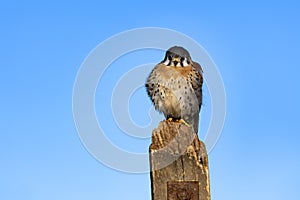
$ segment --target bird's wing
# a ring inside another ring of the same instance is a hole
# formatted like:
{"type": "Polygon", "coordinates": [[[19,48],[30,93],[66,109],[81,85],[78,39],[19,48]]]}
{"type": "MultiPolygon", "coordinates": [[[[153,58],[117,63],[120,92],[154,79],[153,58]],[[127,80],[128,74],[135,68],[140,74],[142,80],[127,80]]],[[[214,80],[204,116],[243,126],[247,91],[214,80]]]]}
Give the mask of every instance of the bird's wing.
{"type": "Polygon", "coordinates": [[[193,61],[193,64],[192,64],[196,71],[198,71],[202,76],[203,71],[201,65],[198,63],[193,61]]]}
{"type": "Polygon", "coordinates": [[[203,77],[203,72],[200,64],[196,62],[193,62],[193,67],[195,71],[195,77],[193,78],[191,83],[197,97],[199,105],[199,112],[201,107],[202,101],[202,93],[203,77]]]}

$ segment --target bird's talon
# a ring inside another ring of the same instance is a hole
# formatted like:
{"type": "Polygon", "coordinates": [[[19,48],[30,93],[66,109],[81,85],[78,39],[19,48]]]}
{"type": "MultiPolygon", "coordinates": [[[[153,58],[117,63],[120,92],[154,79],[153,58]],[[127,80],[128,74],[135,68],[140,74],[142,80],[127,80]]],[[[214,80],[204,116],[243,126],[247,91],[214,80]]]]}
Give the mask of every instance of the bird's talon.
{"type": "Polygon", "coordinates": [[[182,123],[189,127],[191,126],[186,122],[184,121],[186,120],[181,119],[177,121],[181,123],[182,123]]]}
{"type": "Polygon", "coordinates": [[[173,117],[172,119],[171,117],[167,119],[170,123],[171,122],[173,121],[173,117]]]}

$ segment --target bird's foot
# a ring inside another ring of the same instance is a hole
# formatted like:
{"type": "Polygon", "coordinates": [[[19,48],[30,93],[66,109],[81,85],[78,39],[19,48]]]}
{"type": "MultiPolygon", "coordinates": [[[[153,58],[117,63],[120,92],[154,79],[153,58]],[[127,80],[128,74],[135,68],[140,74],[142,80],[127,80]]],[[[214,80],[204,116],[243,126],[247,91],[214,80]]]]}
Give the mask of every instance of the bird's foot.
{"type": "Polygon", "coordinates": [[[190,126],[184,119],[177,119],[176,122],[182,123],[186,125],[187,127],[191,127],[190,126]]]}
{"type": "Polygon", "coordinates": [[[171,117],[170,117],[166,120],[170,122],[175,122],[184,124],[189,127],[191,126],[183,119],[175,119],[171,117]]]}
{"type": "Polygon", "coordinates": [[[172,122],[173,122],[173,118],[171,117],[170,116],[167,120],[167,121],[172,122]]]}

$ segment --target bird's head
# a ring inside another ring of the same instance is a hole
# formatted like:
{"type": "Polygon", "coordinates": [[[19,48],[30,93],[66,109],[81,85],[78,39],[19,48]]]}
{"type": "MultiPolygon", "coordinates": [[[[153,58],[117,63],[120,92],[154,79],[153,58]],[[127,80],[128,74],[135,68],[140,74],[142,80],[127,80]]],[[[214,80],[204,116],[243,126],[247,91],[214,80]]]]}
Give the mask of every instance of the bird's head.
{"type": "Polygon", "coordinates": [[[188,51],[182,47],[176,46],[174,46],[167,50],[164,60],[160,63],[162,63],[168,66],[179,67],[185,67],[190,65],[192,61],[190,55],[188,51]]]}

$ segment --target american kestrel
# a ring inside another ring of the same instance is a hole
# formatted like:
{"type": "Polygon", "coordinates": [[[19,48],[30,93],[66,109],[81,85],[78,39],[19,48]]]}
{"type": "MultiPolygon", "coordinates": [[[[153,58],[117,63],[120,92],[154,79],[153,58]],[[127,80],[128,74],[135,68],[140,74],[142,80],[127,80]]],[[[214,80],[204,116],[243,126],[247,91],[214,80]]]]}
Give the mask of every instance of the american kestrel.
{"type": "Polygon", "coordinates": [[[156,65],[150,74],[145,84],[147,92],[155,107],[155,109],[163,113],[166,118],[170,121],[182,122],[191,126],[197,134],[198,130],[199,114],[202,102],[202,89],[203,79],[201,66],[196,62],[192,61],[191,57],[188,51],[182,47],[174,46],[167,50],[165,57],[160,63],[156,65]]]}

